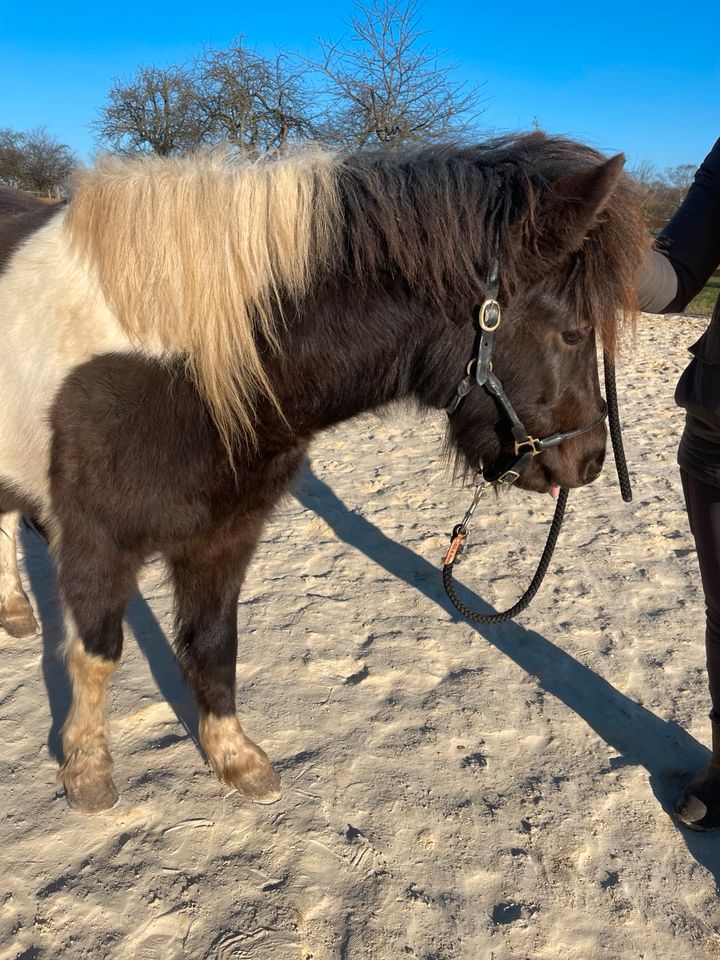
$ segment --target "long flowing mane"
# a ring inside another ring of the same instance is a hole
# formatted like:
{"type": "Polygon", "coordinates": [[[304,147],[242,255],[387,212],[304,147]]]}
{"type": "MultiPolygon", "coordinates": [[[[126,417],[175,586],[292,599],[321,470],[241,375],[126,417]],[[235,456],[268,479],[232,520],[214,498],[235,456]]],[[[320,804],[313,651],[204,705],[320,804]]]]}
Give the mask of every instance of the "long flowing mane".
{"type": "Polygon", "coordinates": [[[184,158],[106,158],[94,169],[83,172],[65,224],[73,241],[96,268],[106,298],[130,337],[137,342],[182,354],[228,448],[238,436],[253,440],[253,411],[258,394],[274,397],[260,357],[259,340],[277,350],[276,307],[282,297],[302,298],[320,261],[327,260],[331,234],[340,222],[336,161],[331,153],[316,151],[271,161],[250,162],[224,151],[211,151],[184,158]]]}
{"type": "Polygon", "coordinates": [[[622,181],[582,248],[560,268],[549,256],[544,264],[536,242],[542,228],[542,194],[556,177],[601,162],[601,154],[570,141],[535,134],[491,141],[480,146],[377,149],[346,155],[313,149],[277,159],[248,162],[228,152],[212,151],[181,159],[107,159],[82,175],[65,224],[74,245],[93,263],[108,302],[133,341],[182,355],[228,448],[239,439],[253,442],[254,410],[259,396],[274,397],[262,361],[262,350],[280,348],[281,302],[303,300],[318,282],[334,277],[366,288],[391,279],[441,309],[449,302],[477,300],[490,253],[497,251],[502,259],[504,291],[511,295],[523,274],[522,252],[534,255],[534,268],[555,275],[572,297],[578,312],[594,325],[607,350],[614,350],[618,315],[635,309],[634,277],[645,234],[629,181],[622,181]]]}

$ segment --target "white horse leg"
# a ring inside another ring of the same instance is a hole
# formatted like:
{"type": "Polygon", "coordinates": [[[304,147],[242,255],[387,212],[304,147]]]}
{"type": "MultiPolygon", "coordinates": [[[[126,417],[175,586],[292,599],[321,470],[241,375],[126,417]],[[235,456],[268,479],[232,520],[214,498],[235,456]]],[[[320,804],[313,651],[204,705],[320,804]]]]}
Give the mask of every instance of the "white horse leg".
{"type": "Polygon", "coordinates": [[[23,589],[18,571],[16,549],[16,539],[19,514],[15,513],[0,514],[0,626],[12,636],[19,638],[35,634],[39,629],[30,603],[23,589]]]}

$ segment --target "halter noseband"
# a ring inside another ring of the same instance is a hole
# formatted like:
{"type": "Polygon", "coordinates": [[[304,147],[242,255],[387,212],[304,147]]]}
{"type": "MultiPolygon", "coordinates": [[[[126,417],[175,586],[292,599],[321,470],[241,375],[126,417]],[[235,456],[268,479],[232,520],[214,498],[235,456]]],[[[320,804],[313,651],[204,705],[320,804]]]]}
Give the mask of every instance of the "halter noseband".
{"type": "Polygon", "coordinates": [[[456,411],[464,398],[476,385],[483,387],[497,400],[509,421],[514,441],[514,453],[509,459],[503,454],[493,466],[483,468],[483,475],[486,481],[509,486],[518,480],[523,469],[533,458],[548,449],[593,430],[603,423],[607,416],[608,410],[604,401],[602,415],[590,425],[540,439],[530,436],[506,394],[500,380],[492,371],[492,356],[495,334],[501,322],[501,308],[497,299],[499,291],[499,264],[496,256],[492,256],[486,282],[486,298],[480,307],[478,314],[479,338],[476,356],[472,357],[466,368],[466,374],[458,383],[453,398],[445,408],[449,418],[456,411]]]}

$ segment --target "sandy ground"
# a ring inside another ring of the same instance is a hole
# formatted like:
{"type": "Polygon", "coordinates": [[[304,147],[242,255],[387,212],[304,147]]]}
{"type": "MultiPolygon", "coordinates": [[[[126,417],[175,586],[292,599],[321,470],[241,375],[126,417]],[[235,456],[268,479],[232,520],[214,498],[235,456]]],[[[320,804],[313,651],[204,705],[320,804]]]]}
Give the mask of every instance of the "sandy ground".
{"type": "MultiPolygon", "coordinates": [[[[0,958],[336,960],[511,960],[709,960],[720,957],[720,838],[679,830],[666,812],[686,774],[704,761],[708,736],[701,597],[674,457],[683,415],[672,405],[673,386],[702,321],[645,318],[618,368],[619,387],[635,500],[622,503],[611,465],[597,484],[574,493],[551,573],[530,609],[515,623],[478,629],[456,617],[442,594],[439,566],[449,528],[464,511],[468,495],[452,489],[439,451],[443,417],[420,422],[407,415],[366,416],[317,441],[309,468],[266,531],[240,606],[239,699],[244,727],[269,753],[284,776],[284,796],[274,807],[251,806],[214,779],[197,747],[195,709],[177,674],[168,640],[172,603],[159,562],[148,566],[128,615],[126,655],[114,683],[109,715],[121,803],[108,814],[89,818],[69,811],[55,781],[58,734],[69,696],[66,676],[56,654],[60,630],[51,567],[40,541],[24,535],[26,581],[43,622],[43,634],[28,643],[0,635],[0,715],[3,733],[0,785],[0,958]]],[[[474,547],[458,572],[480,606],[500,608],[512,603],[533,571],[552,511],[551,499],[515,494],[497,506],[489,500],[473,528],[474,547]]]]}

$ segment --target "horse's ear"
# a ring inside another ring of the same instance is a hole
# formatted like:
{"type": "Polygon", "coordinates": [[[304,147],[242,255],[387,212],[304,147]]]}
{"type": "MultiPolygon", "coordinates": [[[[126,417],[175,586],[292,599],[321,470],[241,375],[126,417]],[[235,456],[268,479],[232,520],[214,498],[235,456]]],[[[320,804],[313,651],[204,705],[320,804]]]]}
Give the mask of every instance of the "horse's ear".
{"type": "Polygon", "coordinates": [[[549,185],[547,192],[541,202],[541,209],[538,221],[540,232],[538,248],[543,255],[552,259],[580,249],[588,233],[598,222],[621,177],[625,159],[623,154],[618,154],[605,162],[593,167],[583,169],[559,177],[549,185]]]}

